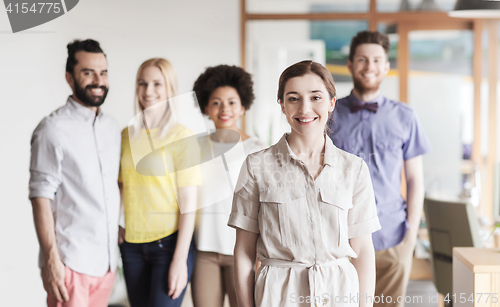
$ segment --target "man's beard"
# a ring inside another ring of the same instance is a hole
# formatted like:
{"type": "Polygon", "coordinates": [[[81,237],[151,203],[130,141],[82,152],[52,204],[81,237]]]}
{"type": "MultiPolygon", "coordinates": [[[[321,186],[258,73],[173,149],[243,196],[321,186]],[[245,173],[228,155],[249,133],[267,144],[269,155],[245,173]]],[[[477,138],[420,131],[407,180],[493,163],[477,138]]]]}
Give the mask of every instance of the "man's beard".
{"type": "Polygon", "coordinates": [[[103,104],[108,92],[108,88],[106,86],[88,85],[85,88],[81,87],[76,81],[74,82],[75,86],[75,96],[83,103],[87,106],[94,107],[98,107],[102,105],[103,104]],[[93,96],[89,93],[92,88],[100,88],[104,91],[102,96],[93,96]]]}
{"type": "Polygon", "coordinates": [[[380,84],[381,82],[378,83],[373,85],[365,85],[363,82],[356,78],[353,78],[353,80],[354,88],[361,94],[370,92],[374,92],[378,90],[379,90],[380,84]]]}

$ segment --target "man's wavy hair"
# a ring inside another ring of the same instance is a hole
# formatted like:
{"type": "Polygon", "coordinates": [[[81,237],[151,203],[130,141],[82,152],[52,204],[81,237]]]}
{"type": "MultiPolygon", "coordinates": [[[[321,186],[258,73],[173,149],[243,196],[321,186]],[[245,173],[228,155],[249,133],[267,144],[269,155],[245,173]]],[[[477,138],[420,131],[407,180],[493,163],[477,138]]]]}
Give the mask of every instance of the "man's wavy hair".
{"type": "Polygon", "coordinates": [[[74,71],[74,67],[78,64],[78,62],[75,56],[77,52],[82,51],[93,53],[102,53],[105,55],[98,42],[91,39],[85,40],[75,40],[68,44],[67,47],[68,52],[68,56],[66,64],[66,71],[72,75],[73,75],[74,71]]]}
{"type": "Polygon", "coordinates": [[[361,31],[354,36],[351,41],[349,55],[349,59],[352,63],[357,47],[362,44],[376,44],[382,46],[385,52],[388,60],[388,55],[390,48],[390,43],[389,39],[387,35],[376,31],[361,31]]]}

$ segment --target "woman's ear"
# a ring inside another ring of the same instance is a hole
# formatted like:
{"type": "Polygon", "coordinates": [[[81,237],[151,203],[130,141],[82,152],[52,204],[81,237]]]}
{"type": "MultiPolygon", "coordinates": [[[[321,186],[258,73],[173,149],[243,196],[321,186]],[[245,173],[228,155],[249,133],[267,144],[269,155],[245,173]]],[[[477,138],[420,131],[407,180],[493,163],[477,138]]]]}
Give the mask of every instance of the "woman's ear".
{"type": "Polygon", "coordinates": [[[281,101],[281,99],[279,99],[278,102],[280,105],[282,113],[285,114],[285,110],[284,105],[281,101]]]}
{"type": "Polygon", "coordinates": [[[330,102],[331,104],[329,108],[329,112],[333,112],[333,111],[335,107],[336,101],[336,96],[335,98],[334,96],[330,102]]]}

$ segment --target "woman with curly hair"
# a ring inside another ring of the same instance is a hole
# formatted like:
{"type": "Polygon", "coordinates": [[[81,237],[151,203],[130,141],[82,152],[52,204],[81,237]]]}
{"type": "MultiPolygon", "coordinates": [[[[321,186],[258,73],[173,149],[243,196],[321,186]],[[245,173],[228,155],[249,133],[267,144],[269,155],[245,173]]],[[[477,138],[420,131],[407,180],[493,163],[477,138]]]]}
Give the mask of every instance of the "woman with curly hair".
{"type": "MultiPolygon", "coordinates": [[[[195,240],[197,247],[197,254],[192,282],[192,290],[194,307],[223,307],[225,294],[228,294],[231,307],[237,307],[233,276],[233,253],[236,236],[236,231],[227,225],[232,203],[232,196],[228,197],[222,200],[210,202],[217,195],[224,193],[228,187],[228,180],[226,174],[219,179],[214,173],[203,172],[203,185],[200,189],[199,203],[208,201],[208,205],[201,205],[197,215],[195,233],[195,240]]],[[[196,94],[201,112],[209,117],[214,123],[216,128],[215,132],[199,140],[201,149],[201,161],[206,161],[222,155],[230,150],[235,151],[241,143],[243,148],[237,158],[233,154],[225,156],[227,175],[236,179],[242,164],[247,155],[264,148],[264,144],[254,137],[250,137],[238,128],[238,122],[245,111],[249,109],[254,99],[253,88],[253,83],[250,75],[241,68],[234,66],[221,65],[210,67],[197,78],[193,89],[196,94]]]]}

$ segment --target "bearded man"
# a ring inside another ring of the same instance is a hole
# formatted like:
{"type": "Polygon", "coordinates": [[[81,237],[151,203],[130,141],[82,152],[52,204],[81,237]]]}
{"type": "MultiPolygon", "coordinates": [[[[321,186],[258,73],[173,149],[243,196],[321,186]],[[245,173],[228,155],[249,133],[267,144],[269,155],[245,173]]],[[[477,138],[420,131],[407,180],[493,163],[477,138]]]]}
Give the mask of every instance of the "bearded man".
{"type": "Polygon", "coordinates": [[[47,293],[47,303],[49,307],[97,306],[102,307],[108,306],[116,274],[118,254],[118,227],[120,196],[117,183],[119,166],[121,136],[117,124],[110,116],[103,113],[100,108],[106,97],[109,88],[108,81],[107,60],[98,42],[89,39],[84,41],[76,40],[67,45],[68,55],[66,66],[66,80],[73,91],[66,104],[43,119],[33,133],[31,141],[31,156],[29,188],[35,226],[40,247],[39,263],[43,285],[47,293]]]}

